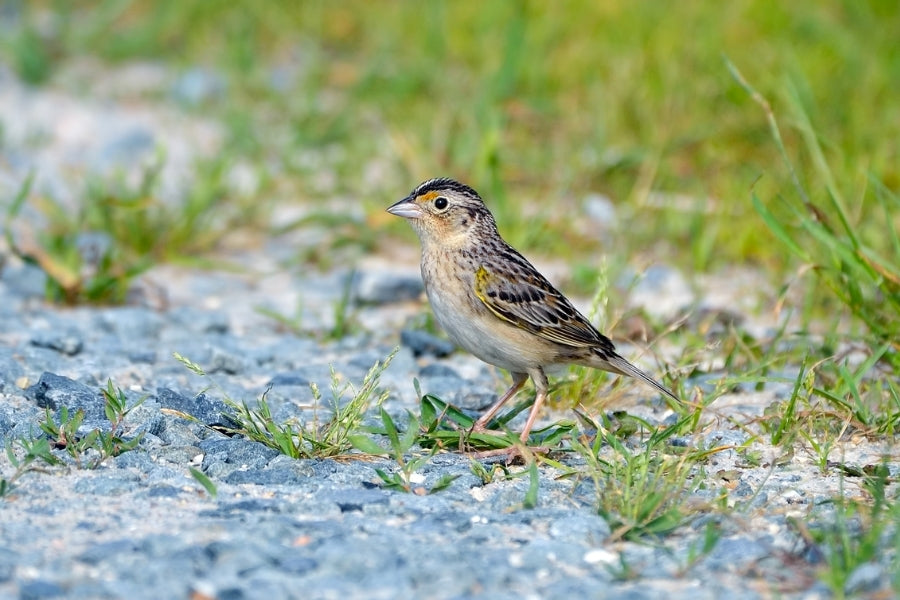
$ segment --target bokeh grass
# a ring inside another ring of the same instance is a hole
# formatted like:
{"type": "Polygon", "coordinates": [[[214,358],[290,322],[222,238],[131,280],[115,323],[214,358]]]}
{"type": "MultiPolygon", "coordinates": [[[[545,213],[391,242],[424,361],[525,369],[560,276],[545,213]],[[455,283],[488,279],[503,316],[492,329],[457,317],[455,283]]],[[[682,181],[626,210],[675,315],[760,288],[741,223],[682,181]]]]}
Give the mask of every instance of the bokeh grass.
{"type": "MultiPolygon", "coordinates": [[[[722,57],[726,54],[782,113],[789,83],[802,101],[838,181],[856,182],[848,197],[855,199],[870,174],[892,190],[900,183],[897,140],[900,133],[900,63],[894,33],[900,29],[900,11],[891,2],[695,3],[622,2],[431,2],[427,3],[301,2],[99,0],[92,2],[31,2],[24,7],[22,33],[5,48],[25,76],[39,82],[52,78],[53,69],[71,56],[89,54],[111,61],[156,60],[182,68],[201,64],[228,77],[228,93],[196,109],[219,111],[232,127],[230,147],[277,164],[290,183],[283,186],[286,201],[329,201],[339,195],[364,204],[370,217],[365,226],[407,232],[378,214],[379,209],[423,178],[446,174],[468,180],[488,197],[508,237],[529,252],[559,253],[586,263],[599,251],[673,262],[693,270],[717,269],[736,262],[754,262],[783,273],[791,265],[751,206],[750,189],[764,198],[784,189],[789,179],[757,107],[730,76],[722,57]],[[590,192],[610,196],[624,226],[612,232],[571,226],[582,217],[580,202],[590,192]]],[[[823,185],[803,145],[802,133],[787,123],[784,144],[799,160],[800,176],[814,187],[823,185]]],[[[853,212],[855,228],[875,228],[880,218],[868,204],[853,212]]]]}

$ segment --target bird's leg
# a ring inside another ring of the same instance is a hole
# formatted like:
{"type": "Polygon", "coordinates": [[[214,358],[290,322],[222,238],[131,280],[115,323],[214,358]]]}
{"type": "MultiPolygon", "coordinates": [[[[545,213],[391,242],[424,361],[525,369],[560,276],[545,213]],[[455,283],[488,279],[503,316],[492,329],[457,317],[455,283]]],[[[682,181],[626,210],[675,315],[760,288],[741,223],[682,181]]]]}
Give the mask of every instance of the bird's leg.
{"type": "MultiPolygon", "coordinates": [[[[509,389],[499,398],[497,402],[488,409],[475,423],[473,427],[473,431],[484,431],[487,425],[507,401],[511,399],[522,387],[528,379],[528,373],[511,373],[513,379],[513,383],[509,389]]],[[[546,388],[546,377],[544,379],[546,388]]]]}
{"type": "Polygon", "coordinates": [[[541,408],[548,395],[549,385],[548,380],[542,368],[536,367],[529,372],[535,386],[536,392],[536,397],[523,430],[520,436],[522,443],[527,445],[530,432],[541,408]]]}
{"type": "Polygon", "coordinates": [[[547,447],[528,447],[529,434],[536,420],[540,410],[548,395],[549,385],[546,375],[541,368],[537,367],[526,374],[518,373],[513,374],[514,381],[510,389],[474,424],[473,431],[483,431],[485,426],[508,400],[523,386],[529,375],[535,383],[536,397],[523,430],[520,436],[521,445],[515,445],[504,448],[479,452],[474,455],[478,458],[483,458],[506,455],[508,465],[519,459],[528,462],[533,453],[547,453],[551,449],[547,447]]]}

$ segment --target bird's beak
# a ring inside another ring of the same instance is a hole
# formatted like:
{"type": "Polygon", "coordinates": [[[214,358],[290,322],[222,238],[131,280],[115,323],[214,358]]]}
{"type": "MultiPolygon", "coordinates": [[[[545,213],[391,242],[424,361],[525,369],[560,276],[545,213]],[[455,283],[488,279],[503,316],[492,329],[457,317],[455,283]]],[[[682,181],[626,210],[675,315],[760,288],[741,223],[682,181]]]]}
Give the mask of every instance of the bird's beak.
{"type": "Polygon", "coordinates": [[[409,219],[418,219],[424,216],[424,213],[418,204],[417,205],[412,197],[406,197],[387,208],[387,212],[397,216],[409,219]]]}

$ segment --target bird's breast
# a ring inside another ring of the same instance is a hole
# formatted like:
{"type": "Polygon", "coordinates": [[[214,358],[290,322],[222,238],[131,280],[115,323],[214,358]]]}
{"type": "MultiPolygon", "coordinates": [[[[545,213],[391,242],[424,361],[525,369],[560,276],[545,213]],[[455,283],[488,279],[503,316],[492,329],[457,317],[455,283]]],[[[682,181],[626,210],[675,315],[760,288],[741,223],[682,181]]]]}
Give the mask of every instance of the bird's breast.
{"type": "Polygon", "coordinates": [[[533,367],[546,365],[555,362],[555,351],[552,346],[533,334],[503,320],[490,311],[475,294],[475,273],[481,263],[468,254],[455,255],[444,253],[430,256],[423,254],[422,274],[427,294],[436,320],[454,343],[487,363],[515,372],[522,372],[533,367]]]}

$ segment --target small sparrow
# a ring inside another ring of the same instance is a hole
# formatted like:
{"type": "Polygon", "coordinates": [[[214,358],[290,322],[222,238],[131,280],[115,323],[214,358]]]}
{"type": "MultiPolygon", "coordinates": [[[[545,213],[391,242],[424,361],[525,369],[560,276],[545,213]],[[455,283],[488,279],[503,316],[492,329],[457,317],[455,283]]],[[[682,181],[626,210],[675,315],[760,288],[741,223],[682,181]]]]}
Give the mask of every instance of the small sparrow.
{"type": "Polygon", "coordinates": [[[525,444],[548,392],[548,382],[545,369],[555,365],[578,364],[640,379],[661,393],[677,401],[673,393],[617,353],[611,340],[600,333],[529,261],[502,239],[492,215],[477,192],[470,187],[448,178],[438,178],[423,182],[406,197],[388,208],[389,213],[407,219],[418,235],[422,248],[421,271],[426,291],[436,320],[454,342],[483,361],[509,371],[513,381],[511,387],[475,422],[474,431],[483,431],[504,404],[519,391],[530,376],[536,388],[536,396],[520,438],[525,444]]]}

